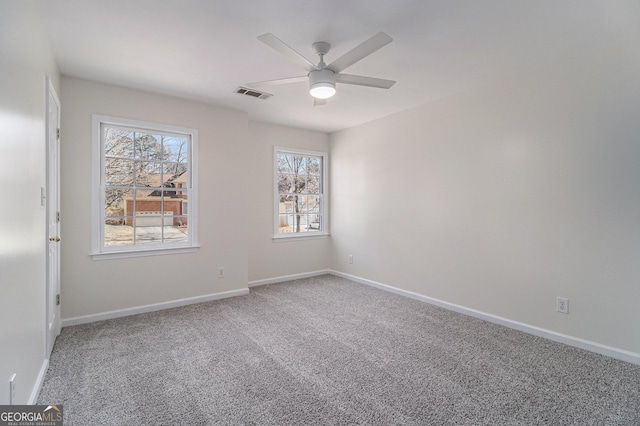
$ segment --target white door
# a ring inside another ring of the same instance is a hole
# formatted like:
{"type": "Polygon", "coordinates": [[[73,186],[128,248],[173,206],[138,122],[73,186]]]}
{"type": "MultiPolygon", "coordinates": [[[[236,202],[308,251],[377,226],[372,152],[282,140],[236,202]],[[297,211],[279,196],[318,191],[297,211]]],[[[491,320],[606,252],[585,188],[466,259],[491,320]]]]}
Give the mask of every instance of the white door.
{"type": "Polygon", "coordinates": [[[60,332],[60,240],[60,203],[59,199],[60,179],[59,161],[60,147],[59,131],[60,125],[60,103],[50,80],[47,79],[47,176],[46,186],[47,230],[48,234],[47,247],[47,325],[46,335],[47,335],[46,357],[49,358],[56,338],[60,332]]]}

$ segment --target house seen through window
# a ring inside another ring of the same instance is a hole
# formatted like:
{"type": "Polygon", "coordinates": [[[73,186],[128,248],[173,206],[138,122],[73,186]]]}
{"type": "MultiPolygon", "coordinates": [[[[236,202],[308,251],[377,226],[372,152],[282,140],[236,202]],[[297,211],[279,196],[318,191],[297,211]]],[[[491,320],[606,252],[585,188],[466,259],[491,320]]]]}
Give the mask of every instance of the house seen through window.
{"type": "Polygon", "coordinates": [[[167,126],[94,116],[94,131],[99,133],[97,140],[99,158],[94,151],[94,161],[98,162],[95,173],[99,170],[100,192],[95,199],[94,208],[98,210],[99,222],[94,233],[93,255],[129,252],[138,254],[158,250],[189,248],[195,246],[196,238],[194,234],[196,222],[194,204],[196,194],[193,176],[195,163],[193,156],[197,132],[192,129],[184,129],[167,126]]]}

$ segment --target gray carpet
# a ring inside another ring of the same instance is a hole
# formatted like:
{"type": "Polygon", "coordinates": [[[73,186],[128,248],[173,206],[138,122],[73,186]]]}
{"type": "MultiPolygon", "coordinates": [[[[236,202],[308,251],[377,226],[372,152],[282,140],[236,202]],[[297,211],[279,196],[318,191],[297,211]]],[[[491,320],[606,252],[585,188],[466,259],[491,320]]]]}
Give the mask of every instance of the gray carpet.
{"type": "Polygon", "coordinates": [[[254,288],[249,295],[152,313],[65,328],[57,340],[38,403],[64,404],[65,425],[304,425],[308,424],[437,425],[640,425],[640,367],[539,338],[329,275],[254,288]]]}

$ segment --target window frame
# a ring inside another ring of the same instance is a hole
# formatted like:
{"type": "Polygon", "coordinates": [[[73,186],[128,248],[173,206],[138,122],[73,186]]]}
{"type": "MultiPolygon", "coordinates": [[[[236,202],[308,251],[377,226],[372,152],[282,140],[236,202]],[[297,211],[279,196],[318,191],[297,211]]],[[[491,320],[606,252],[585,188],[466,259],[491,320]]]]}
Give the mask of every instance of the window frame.
{"type": "Polygon", "coordinates": [[[329,228],[329,192],[328,179],[329,157],[327,152],[287,147],[283,146],[273,146],[273,241],[281,241],[307,239],[326,238],[330,235],[329,228]],[[321,181],[322,189],[319,193],[321,201],[321,213],[322,219],[320,227],[321,231],[303,232],[279,233],[279,211],[278,170],[278,154],[289,154],[294,155],[319,157],[322,159],[321,174],[321,181]]]}
{"type": "Polygon", "coordinates": [[[196,129],[158,123],[93,114],[92,119],[92,179],[91,200],[92,204],[91,239],[91,250],[90,255],[93,260],[99,260],[185,253],[198,251],[198,203],[197,180],[198,172],[197,168],[198,158],[198,130],[196,129]],[[103,133],[102,129],[104,125],[118,127],[130,128],[137,131],[185,136],[190,137],[187,162],[187,192],[188,196],[187,209],[188,226],[187,241],[183,242],[164,242],[149,244],[106,246],[104,241],[105,235],[105,165],[103,133]]]}

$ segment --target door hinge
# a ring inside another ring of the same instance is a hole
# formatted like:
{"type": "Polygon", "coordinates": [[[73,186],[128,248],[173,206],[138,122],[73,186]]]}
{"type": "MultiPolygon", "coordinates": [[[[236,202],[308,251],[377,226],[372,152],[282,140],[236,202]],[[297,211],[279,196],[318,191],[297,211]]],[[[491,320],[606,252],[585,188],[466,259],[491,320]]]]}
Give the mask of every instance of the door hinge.
{"type": "Polygon", "coordinates": [[[56,305],[59,306],[60,304],[60,294],[57,294],[56,297],[56,305]]]}
{"type": "Polygon", "coordinates": [[[60,128],[57,128],[56,131],[56,136],[59,141],[60,138],[60,128]]]}
{"type": "Polygon", "coordinates": [[[56,220],[59,224],[60,220],[60,212],[56,212],[56,220]]]}

